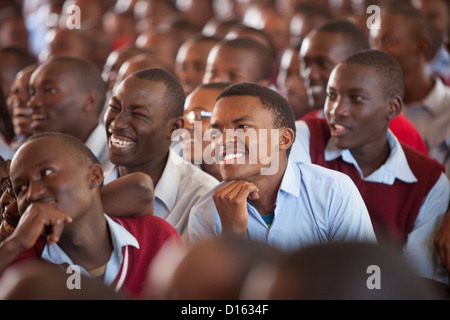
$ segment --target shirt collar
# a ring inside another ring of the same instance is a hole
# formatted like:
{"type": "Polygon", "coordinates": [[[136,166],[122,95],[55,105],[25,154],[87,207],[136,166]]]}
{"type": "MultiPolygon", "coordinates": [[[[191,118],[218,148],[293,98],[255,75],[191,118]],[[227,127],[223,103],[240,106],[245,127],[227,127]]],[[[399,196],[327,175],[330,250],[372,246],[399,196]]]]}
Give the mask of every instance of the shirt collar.
{"type": "MultiPolygon", "coordinates": [[[[116,222],[109,217],[104,213],[109,229],[113,246],[113,252],[107,266],[107,273],[108,271],[108,267],[111,261],[116,257],[122,257],[122,248],[128,245],[134,246],[139,249],[139,244],[135,237],[120,224],[116,222]]],[[[56,242],[51,244],[46,244],[42,253],[41,257],[45,260],[51,262],[55,264],[62,264],[75,265],[72,261],[68,256],[61,248],[56,242]]],[[[80,268],[83,273],[87,275],[87,271],[82,268],[80,268]]]]}
{"type": "MultiPolygon", "coordinates": [[[[385,163],[368,177],[363,178],[362,180],[392,185],[396,178],[407,183],[413,183],[417,182],[417,179],[412,172],[410,168],[402,147],[395,135],[394,135],[389,128],[387,136],[387,140],[391,150],[388,158],[385,163]]],[[[330,138],[325,149],[325,161],[331,161],[341,157],[343,161],[354,165],[362,178],[362,172],[352,154],[348,149],[341,150],[336,147],[332,139],[330,138]]]]}
{"type": "Polygon", "coordinates": [[[180,157],[170,148],[167,162],[163,172],[161,176],[156,185],[155,192],[155,196],[162,201],[169,211],[171,211],[176,203],[177,197],[178,184],[179,184],[182,172],[182,166],[184,160],[180,157]]]}
{"type": "Polygon", "coordinates": [[[423,106],[435,115],[441,114],[448,106],[441,103],[444,99],[446,94],[446,90],[448,90],[440,78],[434,77],[435,83],[432,89],[425,98],[421,101],[412,103],[411,106],[423,106]]]}
{"type": "Polygon", "coordinates": [[[97,157],[102,153],[104,152],[105,148],[107,148],[107,141],[106,130],[103,124],[99,123],[89,136],[85,143],[85,145],[93,151],[97,157]]]}
{"type": "Polygon", "coordinates": [[[287,166],[280,186],[280,190],[282,190],[295,196],[296,197],[298,197],[300,193],[300,182],[301,178],[300,175],[300,171],[295,167],[296,165],[295,163],[289,160],[288,161],[287,166]]]}

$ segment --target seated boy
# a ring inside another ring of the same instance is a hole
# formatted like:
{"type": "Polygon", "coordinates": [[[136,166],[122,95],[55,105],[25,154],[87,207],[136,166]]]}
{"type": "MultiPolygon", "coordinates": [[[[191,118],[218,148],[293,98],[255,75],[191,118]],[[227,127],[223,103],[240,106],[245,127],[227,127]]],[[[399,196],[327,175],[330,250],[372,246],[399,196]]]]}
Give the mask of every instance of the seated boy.
{"type": "Polygon", "coordinates": [[[325,109],[326,119],[307,119],[296,123],[299,138],[294,144],[290,160],[317,164],[347,174],[357,186],[366,204],[379,242],[388,242],[404,247],[404,253],[420,276],[447,283],[447,275],[440,265],[433,242],[434,233],[440,225],[449,202],[449,183],[443,172],[442,166],[436,161],[400,142],[389,129],[390,120],[394,118],[401,112],[403,91],[403,81],[401,69],[395,60],[388,54],[373,50],[366,50],[349,57],[335,67],[328,82],[325,109]]]}
{"type": "Polygon", "coordinates": [[[289,152],[295,137],[295,124],[293,110],[282,96],[267,87],[253,83],[239,83],[227,87],[218,97],[210,122],[214,157],[218,160],[219,170],[224,182],[203,196],[192,209],[189,221],[189,238],[192,243],[208,237],[217,237],[227,234],[236,234],[267,243],[282,249],[291,250],[317,243],[352,240],[357,241],[375,241],[375,237],[368,213],[363,201],[355,186],[347,176],[315,165],[305,164],[297,164],[288,160],[289,152]]]}
{"type": "Polygon", "coordinates": [[[20,259],[39,257],[50,262],[65,266],[78,265],[83,273],[101,279],[107,284],[133,298],[139,297],[147,275],[147,269],[153,258],[162,246],[167,243],[179,244],[180,239],[175,230],[162,219],[152,216],[147,216],[136,218],[110,218],[104,214],[100,193],[100,187],[103,181],[103,170],[97,159],[87,147],[74,137],[58,133],[47,133],[34,136],[24,143],[13,158],[11,165],[11,179],[19,210],[22,216],[14,233],[0,244],[0,270],[4,270],[8,265],[22,253],[20,259]]]}
{"type": "Polygon", "coordinates": [[[201,196],[219,183],[216,179],[180,157],[170,148],[174,131],[182,127],[185,96],[182,86],[174,76],[161,68],[150,68],[135,72],[123,80],[114,93],[104,119],[107,134],[109,155],[112,162],[115,166],[105,180],[107,184],[117,178],[135,172],[142,172],[150,176],[155,184],[155,215],[168,221],[182,235],[183,240],[187,240],[187,230],[188,216],[191,208],[201,196]]]}

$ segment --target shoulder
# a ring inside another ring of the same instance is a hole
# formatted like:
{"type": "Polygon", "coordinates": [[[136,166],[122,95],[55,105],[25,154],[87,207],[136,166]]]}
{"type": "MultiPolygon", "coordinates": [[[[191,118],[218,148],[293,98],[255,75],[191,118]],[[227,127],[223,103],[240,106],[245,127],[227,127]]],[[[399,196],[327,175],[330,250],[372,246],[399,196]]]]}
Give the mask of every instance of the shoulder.
{"type": "Polygon", "coordinates": [[[185,160],[171,150],[168,162],[171,168],[175,166],[179,169],[179,175],[184,185],[191,187],[204,186],[209,189],[217,185],[219,181],[193,164],[185,160]]]}
{"type": "Polygon", "coordinates": [[[317,183],[321,183],[327,185],[331,184],[338,185],[346,185],[350,183],[353,184],[353,182],[350,177],[340,171],[329,169],[325,167],[318,165],[310,163],[297,163],[295,164],[301,172],[302,179],[305,184],[308,184],[312,182],[317,183]]]}
{"type": "Polygon", "coordinates": [[[165,220],[156,216],[143,216],[139,217],[111,217],[113,220],[121,225],[141,242],[143,238],[154,238],[161,238],[165,239],[174,237],[179,238],[177,231],[165,220]]]}

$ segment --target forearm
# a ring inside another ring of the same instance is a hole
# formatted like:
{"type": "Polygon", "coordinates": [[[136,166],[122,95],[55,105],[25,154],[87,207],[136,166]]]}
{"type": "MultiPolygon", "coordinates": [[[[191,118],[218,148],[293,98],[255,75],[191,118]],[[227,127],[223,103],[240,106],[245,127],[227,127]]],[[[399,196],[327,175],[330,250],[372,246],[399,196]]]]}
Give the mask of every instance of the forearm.
{"type": "Polygon", "coordinates": [[[24,252],[23,248],[20,245],[13,237],[8,237],[8,238],[1,242],[0,245],[0,273],[1,273],[16,259],[24,252]]]}

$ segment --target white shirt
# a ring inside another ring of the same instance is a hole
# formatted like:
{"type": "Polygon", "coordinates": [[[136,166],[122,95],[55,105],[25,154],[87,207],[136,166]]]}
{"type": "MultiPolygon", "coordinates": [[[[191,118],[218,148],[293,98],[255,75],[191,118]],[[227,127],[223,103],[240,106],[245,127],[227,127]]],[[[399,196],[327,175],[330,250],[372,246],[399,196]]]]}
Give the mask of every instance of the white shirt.
{"type": "MultiPolygon", "coordinates": [[[[198,199],[220,183],[218,180],[180,157],[170,148],[167,162],[161,177],[157,183],[155,189],[155,202],[154,215],[164,219],[172,225],[178,232],[186,244],[188,239],[187,230],[188,218],[191,209],[198,199]]],[[[117,167],[114,167],[106,179],[105,183],[109,183],[118,177],[117,167]]]]}
{"type": "Polygon", "coordinates": [[[90,135],[85,143],[85,144],[94,154],[98,159],[103,167],[104,171],[108,171],[112,169],[112,164],[109,159],[108,143],[107,139],[106,130],[103,124],[99,123],[92,133],[90,135]]]}
{"type": "MultiPolygon", "coordinates": [[[[445,143],[446,139],[450,139],[450,87],[444,85],[441,79],[435,78],[435,85],[428,95],[421,101],[412,103],[402,109],[403,114],[412,122],[422,136],[428,148],[430,156],[442,163],[444,163],[446,155],[445,150],[442,150],[441,144],[445,143]]],[[[447,176],[450,177],[450,172],[447,172],[447,176]]]]}

